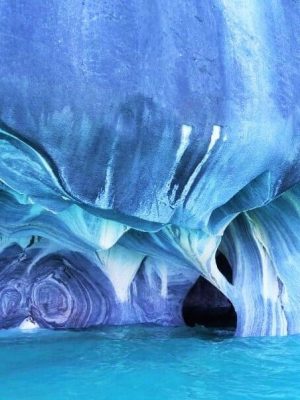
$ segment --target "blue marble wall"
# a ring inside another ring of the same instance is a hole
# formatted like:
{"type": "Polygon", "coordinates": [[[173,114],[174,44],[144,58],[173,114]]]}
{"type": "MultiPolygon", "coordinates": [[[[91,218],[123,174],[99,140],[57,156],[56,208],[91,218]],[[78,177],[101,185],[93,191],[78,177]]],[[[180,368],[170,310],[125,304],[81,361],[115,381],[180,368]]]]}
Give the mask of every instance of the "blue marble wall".
{"type": "Polygon", "coordinates": [[[0,0],[0,249],[0,327],[16,326],[29,315],[39,324],[48,327],[83,327],[107,323],[153,322],[167,324],[182,323],[181,308],[187,292],[201,274],[231,301],[237,313],[239,335],[268,335],[300,332],[298,305],[300,247],[297,236],[299,222],[300,140],[299,132],[300,110],[300,2],[291,0],[214,0],[209,2],[193,0],[67,0],[27,1],[0,0]],[[216,265],[215,256],[218,247],[226,255],[234,271],[233,283],[228,282],[216,265]]]}

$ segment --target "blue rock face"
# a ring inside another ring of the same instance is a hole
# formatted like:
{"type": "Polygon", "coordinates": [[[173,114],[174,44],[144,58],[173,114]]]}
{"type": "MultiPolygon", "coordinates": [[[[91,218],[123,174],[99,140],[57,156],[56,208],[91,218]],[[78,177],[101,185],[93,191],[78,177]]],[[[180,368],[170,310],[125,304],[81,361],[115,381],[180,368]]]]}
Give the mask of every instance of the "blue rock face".
{"type": "Polygon", "coordinates": [[[292,0],[251,1],[217,0],[208,2],[176,0],[169,1],[117,0],[18,1],[0,0],[0,251],[0,327],[18,326],[28,316],[44,327],[62,328],[142,322],[182,324],[181,309],[186,295],[199,276],[205,278],[230,300],[237,312],[237,335],[274,335],[300,332],[300,245],[299,241],[300,211],[300,103],[300,3],[292,0]],[[226,256],[233,270],[233,279],[230,283],[217,266],[215,253],[219,250],[226,256]]]}

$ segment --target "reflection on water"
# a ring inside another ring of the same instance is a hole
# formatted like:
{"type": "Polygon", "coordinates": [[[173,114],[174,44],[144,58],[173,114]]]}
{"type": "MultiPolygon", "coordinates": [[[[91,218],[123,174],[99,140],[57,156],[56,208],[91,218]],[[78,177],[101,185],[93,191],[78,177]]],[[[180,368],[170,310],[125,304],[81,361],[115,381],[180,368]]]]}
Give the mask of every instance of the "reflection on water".
{"type": "Polygon", "coordinates": [[[63,400],[74,399],[103,400],[107,399],[153,400],[218,399],[222,400],[233,399],[300,399],[300,336],[277,338],[234,338],[232,332],[221,332],[198,328],[170,328],[150,326],[130,326],[128,327],[110,327],[85,331],[68,331],[60,332],[41,330],[27,331],[13,330],[0,332],[0,399],[7,400],[47,399],[63,400]]]}

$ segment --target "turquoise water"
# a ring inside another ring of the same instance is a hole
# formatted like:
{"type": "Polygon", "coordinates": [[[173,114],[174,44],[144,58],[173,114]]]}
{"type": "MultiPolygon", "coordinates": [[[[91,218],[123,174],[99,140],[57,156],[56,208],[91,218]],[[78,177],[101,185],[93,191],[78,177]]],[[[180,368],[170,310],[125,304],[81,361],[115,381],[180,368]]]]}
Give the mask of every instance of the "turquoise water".
{"type": "Polygon", "coordinates": [[[29,332],[12,331],[0,332],[0,400],[54,399],[59,400],[77,399],[88,400],[153,400],[218,399],[225,400],[286,399],[295,400],[300,399],[300,336],[277,338],[255,338],[243,339],[233,338],[229,333],[218,337],[212,332],[199,329],[185,328],[135,327],[106,328],[101,330],[58,332],[41,330],[29,332]]]}

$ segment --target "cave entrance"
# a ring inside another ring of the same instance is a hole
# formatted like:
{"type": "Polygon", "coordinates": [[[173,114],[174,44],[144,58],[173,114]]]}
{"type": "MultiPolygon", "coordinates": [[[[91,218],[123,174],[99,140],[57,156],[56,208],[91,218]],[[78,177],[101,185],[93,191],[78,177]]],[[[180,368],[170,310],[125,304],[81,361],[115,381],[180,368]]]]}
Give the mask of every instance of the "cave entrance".
{"type": "MultiPolygon", "coordinates": [[[[182,311],[183,318],[186,324],[189,326],[201,325],[210,328],[219,328],[221,329],[236,328],[237,320],[236,313],[232,304],[227,297],[203,277],[199,277],[196,282],[189,291],[184,301],[182,311]]],[[[219,250],[216,256],[217,267],[231,284],[233,279],[232,269],[226,257],[219,250]]]]}

